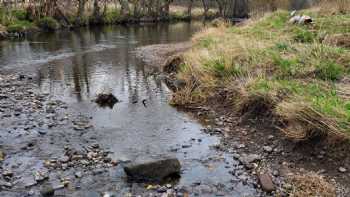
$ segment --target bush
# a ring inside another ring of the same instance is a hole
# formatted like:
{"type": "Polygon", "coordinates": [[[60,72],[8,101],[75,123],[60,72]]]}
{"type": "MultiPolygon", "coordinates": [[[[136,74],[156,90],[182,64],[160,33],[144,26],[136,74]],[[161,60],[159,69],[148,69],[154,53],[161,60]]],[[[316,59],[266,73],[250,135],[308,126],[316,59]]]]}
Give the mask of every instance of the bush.
{"type": "Polygon", "coordinates": [[[44,30],[49,31],[53,31],[58,29],[59,28],[59,24],[54,18],[50,17],[46,17],[39,19],[37,22],[38,27],[44,30]]]}
{"type": "Polygon", "coordinates": [[[19,24],[11,24],[13,25],[9,25],[7,28],[7,31],[11,33],[16,33],[23,32],[25,31],[25,27],[19,24]]]}
{"type": "Polygon", "coordinates": [[[28,21],[13,21],[12,23],[7,26],[7,31],[11,33],[23,33],[29,30],[35,29],[35,28],[34,24],[28,21]]]}
{"type": "Polygon", "coordinates": [[[121,19],[120,13],[117,11],[107,11],[105,15],[103,17],[103,22],[106,24],[113,24],[117,22],[121,19]]]}
{"type": "Polygon", "coordinates": [[[14,10],[13,9],[12,14],[16,19],[21,20],[27,20],[28,18],[28,13],[24,10],[14,10]]]}

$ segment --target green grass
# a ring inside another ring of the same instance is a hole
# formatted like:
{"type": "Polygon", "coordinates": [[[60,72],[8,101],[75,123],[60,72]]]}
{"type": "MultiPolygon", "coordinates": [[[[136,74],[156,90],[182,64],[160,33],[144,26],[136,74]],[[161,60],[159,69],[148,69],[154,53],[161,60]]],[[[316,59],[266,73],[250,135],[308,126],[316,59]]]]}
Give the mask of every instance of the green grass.
{"type": "Polygon", "coordinates": [[[316,76],[320,79],[325,80],[329,80],[333,81],[338,80],[342,77],[345,72],[345,70],[343,66],[338,64],[331,61],[328,61],[324,62],[319,63],[321,64],[316,65],[316,76]]]}
{"type": "MultiPolygon", "coordinates": [[[[248,88],[249,91],[254,94],[275,94],[276,97],[281,96],[279,94],[287,95],[287,99],[294,101],[296,98],[299,103],[309,103],[312,108],[317,111],[323,114],[329,118],[336,119],[339,125],[345,126],[350,120],[350,101],[346,101],[338,95],[334,86],[329,86],[322,83],[316,82],[307,83],[294,80],[273,80],[259,79],[250,84],[248,88]]],[[[343,128],[349,131],[350,127],[343,128]]]]}

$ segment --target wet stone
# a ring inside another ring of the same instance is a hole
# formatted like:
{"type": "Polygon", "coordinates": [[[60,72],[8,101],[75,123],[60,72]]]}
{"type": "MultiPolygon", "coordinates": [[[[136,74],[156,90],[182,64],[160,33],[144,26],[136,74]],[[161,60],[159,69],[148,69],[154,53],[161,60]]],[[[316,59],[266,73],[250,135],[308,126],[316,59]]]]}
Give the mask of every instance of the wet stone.
{"type": "Polygon", "coordinates": [[[50,197],[55,195],[55,191],[54,188],[50,185],[46,185],[42,187],[40,192],[43,197],[50,197]]]}
{"type": "Polygon", "coordinates": [[[0,180],[0,186],[10,188],[12,187],[12,183],[6,181],[0,180]]]}
{"type": "Polygon", "coordinates": [[[128,178],[132,180],[136,180],[144,182],[155,181],[161,181],[170,176],[175,175],[180,175],[181,165],[178,159],[174,158],[168,158],[170,159],[166,159],[140,163],[131,164],[125,167],[124,166],[124,170],[128,176],[128,178]]]}
{"type": "Polygon", "coordinates": [[[265,152],[270,153],[273,151],[273,148],[269,146],[264,146],[263,149],[265,152]]]}
{"type": "Polygon", "coordinates": [[[342,173],[348,172],[347,171],[347,169],[343,167],[341,167],[337,170],[342,173]]]}
{"type": "Polygon", "coordinates": [[[7,170],[3,171],[2,175],[5,177],[12,177],[13,176],[13,172],[10,170],[7,170]]]}
{"type": "Polygon", "coordinates": [[[75,173],[75,177],[77,178],[81,178],[82,177],[82,173],[83,172],[79,171],[75,173]]]}
{"type": "Polygon", "coordinates": [[[35,181],[34,177],[30,176],[26,177],[23,177],[21,181],[23,183],[24,187],[28,188],[33,186],[37,184],[37,181],[35,181]]]}
{"type": "Polygon", "coordinates": [[[275,186],[270,175],[265,173],[263,174],[259,174],[258,177],[260,183],[263,190],[267,192],[271,192],[275,190],[275,186]]]}

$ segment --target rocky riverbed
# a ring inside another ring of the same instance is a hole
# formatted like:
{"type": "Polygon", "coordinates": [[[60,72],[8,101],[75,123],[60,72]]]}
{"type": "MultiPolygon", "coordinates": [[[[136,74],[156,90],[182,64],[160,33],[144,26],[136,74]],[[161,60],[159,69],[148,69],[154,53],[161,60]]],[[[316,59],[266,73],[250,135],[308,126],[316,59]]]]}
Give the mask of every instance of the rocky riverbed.
{"type": "MultiPolygon", "coordinates": [[[[129,181],[123,169],[130,161],[126,159],[116,158],[113,153],[105,143],[101,144],[91,117],[80,113],[75,113],[68,104],[40,91],[35,83],[35,77],[23,75],[0,75],[0,114],[1,118],[0,141],[0,160],[1,164],[0,195],[5,196],[105,196],[208,196],[216,195],[223,196],[239,196],[243,194],[258,196],[264,196],[268,194],[262,191],[257,177],[248,173],[245,167],[261,160],[260,156],[250,155],[239,158],[240,163],[231,159],[215,145],[211,149],[218,154],[198,159],[193,157],[189,151],[201,144],[205,145],[205,136],[198,138],[190,138],[188,142],[174,146],[169,151],[178,154],[183,154],[185,158],[181,158],[181,171],[180,176],[193,170],[203,173],[207,171],[216,173],[218,166],[224,165],[223,169],[227,169],[231,174],[225,174],[225,170],[220,170],[215,183],[205,183],[196,178],[203,176],[199,174],[192,174],[190,181],[179,183],[173,179],[158,183],[129,181]],[[198,170],[206,165],[207,170],[198,170]],[[231,183],[226,182],[228,177],[231,183]]],[[[269,177],[267,177],[267,184],[270,184],[269,177]]],[[[186,174],[185,179],[189,178],[186,174]]]]}

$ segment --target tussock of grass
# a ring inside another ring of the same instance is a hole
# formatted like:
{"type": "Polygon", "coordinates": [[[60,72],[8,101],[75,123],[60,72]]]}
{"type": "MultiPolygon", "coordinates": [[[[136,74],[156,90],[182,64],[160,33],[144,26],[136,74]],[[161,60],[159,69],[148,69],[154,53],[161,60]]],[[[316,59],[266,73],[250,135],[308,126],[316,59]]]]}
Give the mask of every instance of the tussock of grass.
{"type": "Polygon", "coordinates": [[[316,173],[312,172],[307,172],[309,173],[293,175],[289,177],[289,182],[292,183],[292,187],[289,196],[294,197],[316,196],[330,197],[334,197],[337,196],[336,191],[335,185],[326,181],[324,177],[316,173]]]}
{"type": "Polygon", "coordinates": [[[285,11],[278,11],[267,15],[261,19],[248,21],[244,26],[236,27],[219,26],[205,29],[194,36],[193,41],[193,48],[183,55],[185,63],[178,77],[185,80],[191,85],[191,80],[196,79],[196,86],[181,90],[174,95],[181,104],[192,103],[199,100],[204,103],[212,91],[219,87],[234,87],[239,93],[237,98],[240,111],[258,112],[264,114],[263,110],[271,111],[286,125],[280,129],[293,139],[305,139],[332,134],[343,136],[350,136],[350,102],[349,97],[339,94],[338,85],[342,79],[349,77],[350,59],[350,49],[342,45],[336,44],[328,38],[350,33],[350,15],[341,13],[330,15],[314,9],[301,11],[315,18],[315,24],[309,25],[295,25],[288,23],[289,13],[285,11]]]}

